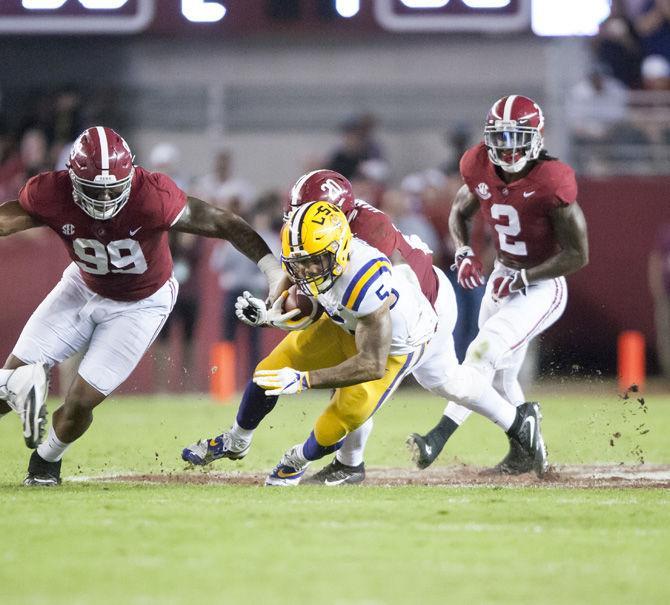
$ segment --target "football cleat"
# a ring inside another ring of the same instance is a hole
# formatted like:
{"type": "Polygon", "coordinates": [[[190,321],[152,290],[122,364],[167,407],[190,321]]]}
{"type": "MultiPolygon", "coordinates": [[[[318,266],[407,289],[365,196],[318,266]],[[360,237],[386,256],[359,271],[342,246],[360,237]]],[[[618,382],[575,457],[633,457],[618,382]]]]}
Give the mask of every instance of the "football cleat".
{"type": "Polygon", "coordinates": [[[37,451],[33,451],[29,463],[27,475],[24,480],[23,485],[31,487],[53,487],[61,484],[61,479],[60,475],[61,467],[61,460],[54,462],[50,462],[43,459],[38,455],[37,451]]]}
{"type": "Polygon", "coordinates": [[[24,439],[27,447],[34,449],[42,442],[45,433],[47,413],[46,402],[48,391],[49,382],[47,366],[39,363],[19,367],[13,371],[6,383],[7,394],[6,399],[10,407],[18,413],[22,421],[24,439]]]}
{"type": "Polygon", "coordinates": [[[297,450],[301,444],[299,444],[288,450],[282,457],[279,463],[267,477],[265,483],[266,486],[288,486],[295,487],[300,483],[301,479],[310,463],[303,458],[297,455],[297,450]]]}
{"type": "Polygon", "coordinates": [[[345,465],[335,458],[332,462],[313,475],[304,480],[304,484],[316,484],[328,486],[335,486],[349,484],[358,484],[365,480],[365,470],[364,463],[354,466],[345,465]]]}
{"type": "Polygon", "coordinates": [[[424,469],[431,465],[440,454],[446,442],[441,439],[433,439],[430,431],[427,435],[421,435],[414,433],[410,434],[406,441],[406,444],[412,456],[412,460],[419,469],[424,469]]]}
{"type": "Polygon", "coordinates": [[[511,439],[515,440],[525,454],[532,459],[532,468],[536,473],[541,478],[548,470],[547,452],[541,431],[540,424],[542,417],[540,410],[539,404],[535,402],[528,402],[517,407],[517,417],[513,425],[508,434],[511,439]]]}
{"type": "Polygon", "coordinates": [[[503,460],[493,467],[488,469],[483,470],[480,474],[485,475],[517,475],[527,473],[534,470],[534,457],[529,455],[521,446],[518,441],[508,436],[509,444],[509,451],[503,460]]]}
{"type": "Polygon", "coordinates": [[[182,454],[182,459],[194,465],[202,466],[210,463],[217,459],[226,458],[233,460],[239,460],[245,457],[251,445],[251,441],[247,441],[233,437],[230,432],[225,432],[220,435],[209,439],[203,439],[183,449],[182,454]]]}

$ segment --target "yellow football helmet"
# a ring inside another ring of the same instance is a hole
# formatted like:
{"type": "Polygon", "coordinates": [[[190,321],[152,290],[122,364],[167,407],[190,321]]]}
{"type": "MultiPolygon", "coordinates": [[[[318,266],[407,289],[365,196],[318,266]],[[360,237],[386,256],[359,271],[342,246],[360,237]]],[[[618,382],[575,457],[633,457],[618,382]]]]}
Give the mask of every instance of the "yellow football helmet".
{"type": "Polygon", "coordinates": [[[301,205],[290,214],[282,230],[282,265],[300,289],[306,294],[314,297],[329,290],[348,264],[352,234],[346,217],[338,207],[328,202],[319,201],[301,205]]]}

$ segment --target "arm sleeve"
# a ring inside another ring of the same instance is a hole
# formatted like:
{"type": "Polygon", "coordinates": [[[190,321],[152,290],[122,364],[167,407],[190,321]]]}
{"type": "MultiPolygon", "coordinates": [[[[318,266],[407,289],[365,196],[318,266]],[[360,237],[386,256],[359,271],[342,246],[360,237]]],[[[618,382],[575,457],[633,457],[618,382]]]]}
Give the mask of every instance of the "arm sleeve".
{"type": "Polygon", "coordinates": [[[39,205],[35,196],[36,190],[38,186],[37,176],[30,179],[20,190],[18,200],[22,208],[31,216],[39,218],[40,216],[38,209],[39,205]]]}
{"type": "Polygon", "coordinates": [[[363,240],[370,245],[376,248],[389,258],[391,256],[396,247],[396,238],[400,236],[388,216],[382,212],[374,212],[364,211],[355,219],[356,224],[352,226],[356,236],[363,240]]]}
{"type": "Polygon", "coordinates": [[[164,174],[158,173],[152,175],[160,197],[162,210],[163,222],[162,228],[169,229],[185,208],[187,201],[187,194],[177,186],[171,178],[164,174]]]}
{"type": "Polygon", "coordinates": [[[459,169],[461,177],[463,181],[467,186],[470,192],[474,194],[474,186],[472,183],[471,175],[472,173],[472,162],[473,164],[472,155],[472,150],[467,150],[463,155],[460,160],[459,165],[459,169]]]}
{"type": "Polygon", "coordinates": [[[563,165],[555,191],[555,207],[562,206],[571,204],[575,202],[577,198],[577,184],[574,172],[569,166],[563,165]]]}

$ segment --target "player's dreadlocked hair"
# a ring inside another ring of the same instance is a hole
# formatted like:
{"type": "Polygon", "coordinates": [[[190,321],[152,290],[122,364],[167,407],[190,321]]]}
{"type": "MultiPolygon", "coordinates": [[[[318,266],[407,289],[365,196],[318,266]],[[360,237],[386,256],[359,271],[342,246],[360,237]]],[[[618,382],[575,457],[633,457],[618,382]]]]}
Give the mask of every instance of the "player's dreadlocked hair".
{"type": "Polygon", "coordinates": [[[554,161],[559,160],[559,158],[551,155],[547,152],[547,150],[543,148],[540,152],[537,161],[554,161]]]}

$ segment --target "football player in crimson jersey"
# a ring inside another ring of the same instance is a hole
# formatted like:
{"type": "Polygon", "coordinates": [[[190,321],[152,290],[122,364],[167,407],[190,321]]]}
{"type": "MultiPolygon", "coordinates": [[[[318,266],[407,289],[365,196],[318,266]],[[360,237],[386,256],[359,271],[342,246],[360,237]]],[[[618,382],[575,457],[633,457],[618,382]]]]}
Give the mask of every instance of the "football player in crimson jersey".
{"type": "MultiPolygon", "coordinates": [[[[588,263],[588,246],[586,222],[577,200],[577,187],[573,170],[567,165],[548,155],[543,147],[544,116],[538,104],[523,95],[508,95],[495,102],[487,115],[483,142],[466,151],[460,162],[461,175],[465,183],[456,195],[449,219],[450,232],[456,245],[455,264],[460,286],[471,289],[485,284],[481,261],[469,246],[468,225],[479,210],[497,235],[497,260],[488,281],[479,316],[479,333],[468,349],[465,362],[489,378],[504,398],[519,406],[525,400],[517,378],[530,341],[560,318],[568,301],[565,276],[578,270],[588,263]]],[[[418,467],[425,468],[435,460],[450,436],[469,414],[468,410],[450,402],[437,426],[425,435],[412,434],[407,441],[418,467]]],[[[531,471],[532,463],[510,440],[509,454],[495,468],[495,473],[516,474],[531,471]]]]}
{"type": "Polygon", "coordinates": [[[100,126],[87,129],[74,142],[67,169],[39,174],[28,181],[15,200],[0,205],[0,237],[39,226],[47,226],[58,234],[72,259],[61,280],[31,316],[0,373],[0,417],[13,409],[22,415],[27,445],[37,447],[30,459],[25,485],[57,485],[60,481],[61,458],[69,445],[81,436],[92,422],[92,411],[128,377],[159,332],[175,304],[178,289],[168,245],[169,229],[228,240],[264,270],[272,292],[283,276],[281,266],[261,237],[242,218],[184,193],[166,174],[152,173],[134,164],[128,144],[112,129],[100,126]],[[53,424],[44,443],[39,444],[44,430],[47,383],[45,369],[81,351],[85,351],[76,377],[60,407],[53,413],[53,424]]]}

